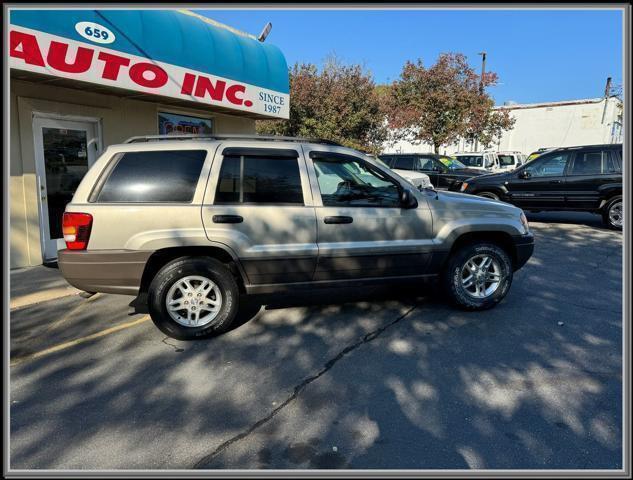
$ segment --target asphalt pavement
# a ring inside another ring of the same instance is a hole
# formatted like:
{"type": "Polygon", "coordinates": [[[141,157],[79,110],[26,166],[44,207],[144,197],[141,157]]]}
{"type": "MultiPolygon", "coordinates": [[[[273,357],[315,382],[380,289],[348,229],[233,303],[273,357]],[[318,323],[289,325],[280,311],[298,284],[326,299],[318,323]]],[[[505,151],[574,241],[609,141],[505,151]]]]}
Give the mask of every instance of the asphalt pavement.
{"type": "Polygon", "coordinates": [[[146,315],[129,313],[132,297],[98,294],[88,299],[74,295],[30,305],[11,312],[10,468],[15,469],[332,469],[620,469],[622,465],[622,234],[602,228],[598,215],[541,213],[528,216],[536,238],[535,254],[515,278],[507,298],[492,311],[467,313],[444,303],[429,285],[315,291],[301,295],[252,298],[244,303],[239,327],[218,338],[193,342],[179,342],[161,335],[146,315]]]}

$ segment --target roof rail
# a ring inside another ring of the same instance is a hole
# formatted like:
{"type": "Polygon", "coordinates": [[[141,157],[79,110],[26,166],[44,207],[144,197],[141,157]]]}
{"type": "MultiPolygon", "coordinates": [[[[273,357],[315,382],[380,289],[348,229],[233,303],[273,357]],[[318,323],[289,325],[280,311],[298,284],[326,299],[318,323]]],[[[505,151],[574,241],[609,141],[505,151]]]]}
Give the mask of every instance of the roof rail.
{"type": "Polygon", "coordinates": [[[269,141],[292,142],[317,143],[336,146],[342,146],[341,144],[330,140],[314,138],[309,138],[282,136],[251,135],[231,134],[190,134],[188,135],[156,135],[136,136],[128,138],[124,143],[128,144],[133,143],[169,140],[254,140],[269,141]]]}

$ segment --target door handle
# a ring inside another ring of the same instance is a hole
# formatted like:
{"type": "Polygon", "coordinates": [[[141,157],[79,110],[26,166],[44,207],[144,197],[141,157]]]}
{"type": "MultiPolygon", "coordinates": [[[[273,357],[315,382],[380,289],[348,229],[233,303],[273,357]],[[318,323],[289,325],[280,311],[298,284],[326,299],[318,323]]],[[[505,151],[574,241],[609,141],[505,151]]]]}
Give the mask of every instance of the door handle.
{"type": "Polygon", "coordinates": [[[234,224],[243,222],[243,217],[238,215],[214,215],[211,220],[215,223],[234,224]]]}
{"type": "Polygon", "coordinates": [[[351,224],[353,221],[353,217],[347,216],[326,216],[324,219],[324,223],[327,224],[351,224]]]}
{"type": "Polygon", "coordinates": [[[563,182],[560,180],[552,180],[548,183],[553,184],[560,184],[563,182]]]}

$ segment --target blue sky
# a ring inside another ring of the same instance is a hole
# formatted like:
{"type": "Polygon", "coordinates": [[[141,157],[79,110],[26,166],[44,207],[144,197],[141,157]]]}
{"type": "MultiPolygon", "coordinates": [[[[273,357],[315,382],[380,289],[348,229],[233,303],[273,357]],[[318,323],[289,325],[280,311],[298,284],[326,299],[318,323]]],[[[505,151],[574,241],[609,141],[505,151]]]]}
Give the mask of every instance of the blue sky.
{"type": "Polygon", "coordinates": [[[352,10],[197,10],[197,12],[236,28],[257,35],[269,20],[274,25],[267,41],[280,47],[290,65],[299,62],[321,63],[329,55],[334,54],[345,63],[360,63],[371,71],[377,83],[391,82],[397,78],[405,61],[420,58],[430,66],[442,52],[461,52],[468,56],[470,64],[480,71],[481,58],[476,52],[487,51],[486,69],[494,71],[500,76],[500,85],[489,89],[497,104],[510,100],[524,103],[598,97],[602,95],[607,76],[611,76],[615,84],[622,84],[622,12],[615,10],[489,10],[352,10]]]}

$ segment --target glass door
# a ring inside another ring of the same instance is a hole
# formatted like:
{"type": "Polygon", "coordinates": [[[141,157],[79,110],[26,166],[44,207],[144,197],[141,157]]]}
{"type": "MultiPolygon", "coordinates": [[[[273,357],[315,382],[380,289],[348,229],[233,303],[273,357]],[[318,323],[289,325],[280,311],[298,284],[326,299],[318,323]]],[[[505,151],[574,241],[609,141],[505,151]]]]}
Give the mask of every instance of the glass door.
{"type": "Polygon", "coordinates": [[[96,159],[97,148],[96,124],[91,122],[82,122],[43,118],[34,118],[35,154],[38,192],[40,208],[40,231],[44,261],[57,259],[57,250],[64,247],[61,222],[66,205],[71,201],[74,193],[82,178],[96,159]]]}

